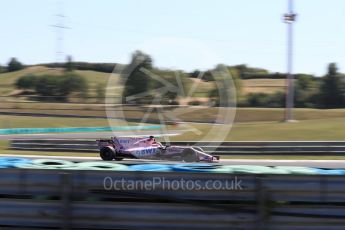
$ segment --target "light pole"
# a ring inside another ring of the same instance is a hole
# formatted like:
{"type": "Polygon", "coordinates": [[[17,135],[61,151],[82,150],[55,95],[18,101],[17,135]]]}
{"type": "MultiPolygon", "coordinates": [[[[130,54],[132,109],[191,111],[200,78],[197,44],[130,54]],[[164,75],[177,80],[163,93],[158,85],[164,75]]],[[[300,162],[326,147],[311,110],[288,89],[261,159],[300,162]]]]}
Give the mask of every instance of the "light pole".
{"type": "Polygon", "coordinates": [[[288,0],[288,13],[284,14],[284,22],[287,23],[287,68],[286,89],[286,102],[285,117],[285,121],[288,122],[293,120],[293,116],[292,109],[294,105],[294,77],[292,73],[293,57],[293,22],[294,24],[296,18],[296,14],[293,11],[293,0],[288,0]]]}

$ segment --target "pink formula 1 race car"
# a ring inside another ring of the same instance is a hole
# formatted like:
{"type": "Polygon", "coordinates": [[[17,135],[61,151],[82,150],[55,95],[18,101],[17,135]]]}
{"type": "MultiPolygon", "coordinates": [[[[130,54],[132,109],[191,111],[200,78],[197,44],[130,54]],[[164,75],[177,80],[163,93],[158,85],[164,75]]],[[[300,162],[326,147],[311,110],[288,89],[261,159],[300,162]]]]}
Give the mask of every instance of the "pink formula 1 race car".
{"type": "Polygon", "coordinates": [[[206,153],[199,147],[179,146],[165,146],[158,142],[157,143],[152,135],[148,138],[138,137],[113,137],[109,139],[101,139],[96,141],[100,150],[100,156],[103,160],[107,161],[116,160],[121,160],[125,158],[143,159],[162,160],[178,160],[186,162],[218,162],[220,156],[213,156],[206,153]]]}

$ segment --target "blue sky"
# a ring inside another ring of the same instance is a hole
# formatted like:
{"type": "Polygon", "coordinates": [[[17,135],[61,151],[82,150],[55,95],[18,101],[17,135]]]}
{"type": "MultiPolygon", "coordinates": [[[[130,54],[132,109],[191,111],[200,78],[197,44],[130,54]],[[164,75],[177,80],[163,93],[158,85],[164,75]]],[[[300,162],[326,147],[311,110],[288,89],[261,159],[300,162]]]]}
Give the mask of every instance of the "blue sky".
{"type": "MultiPolygon", "coordinates": [[[[72,55],[75,61],[104,62],[114,62],[127,63],[133,50],[141,49],[153,56],[156,66],[167,68],[177,68],[186,70],[210,68],[219,62],[230,65],[246,63],[251,66],[266,68],[273,72],[286,70],[286,26],[281,19],[287,7],[287,0],[172,0],[168,1],[156,0],[68,0],[0,0],[0,29],[0,64],[5,65],[10,57],[15,57],[27,64],[56,61],[56,29],[50,26],[57,23],[56,13],[61,12],[65,15],[64,23],[69,29],[64,29],[63,53],[72,55]]],[[[340,69],[345,71],[345,8],[345,0],[295,0],[295,7],[298,17],[295,27],[295,51],[294,72],[314,73],[320,75],[325,73],[327,62],[337,62],[340,69]]]]}

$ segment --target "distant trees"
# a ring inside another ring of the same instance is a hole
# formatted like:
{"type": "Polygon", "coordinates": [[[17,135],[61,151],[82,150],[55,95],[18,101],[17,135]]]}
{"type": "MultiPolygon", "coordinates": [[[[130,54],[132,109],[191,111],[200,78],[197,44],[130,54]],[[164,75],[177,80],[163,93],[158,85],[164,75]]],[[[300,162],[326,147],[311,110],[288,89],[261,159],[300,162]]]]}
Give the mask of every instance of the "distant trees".
{"type": "Polygon", "coordinates": [[[218,64],[212,71],[207,71],[212,75],[212,79],[217,82],[215,82],[215,88],[210,91],[208,96],[211,100],[215,106],[228,106],[235,103],[233,95],[241,95],[241,85],[239,79],[238,72],[231,67],[226,66],[222,64],[218,64]]]}
{"type": "Polygon", "coordinates": [[[343,74],[338,74],[338,69],[335,63],[330,63],[328,67],[328,74],[323,77],[321,86],[320,91],[320,102],[322,107],[327,108],[337,108],[344,107],[345,105],[345,79],[343,74]]]}
{"type": "Polygon", "coordinates": [[[20,70],[24,68],[23,64],[20,62],[15,58],[11,58],[8,64],[7,71],[10,72],[16,71],[20,70]]]}
{"type": "MultiPolygon", "coordinates": [[[[216,105],[222,106],[220,98],[228,97],[230,90],[236,90],[239,106],[258,107],[285,107],[285,92],[267,93],[252,93],[241,96],[241,83],[246,79],[261,79],[265,78],[272,79],[282,79],[286,78],[286,74],[280,73],[269,73],[267,70],[259,68],[252,68],[245,65],[229,66],[220,64],[213,68],[205,71],[196,70],[190,73],[179,71],[158,69],[153,67],[153,59],[148,55],[141,51],[135,51],[132,56],[131,61],[129,65],[124,66],[123,93],[122,92],[123,103],[152,103],[155,98],[160,98],[157,103],[166,104],[179,104],[179,98],[184,97],[190,88],[191,83],[200,82],[190,78],[199,78],[203,81],[208,82],[205,87],[208,92],[197,93],[203,97],[207,97],[216,105]],[[230,87],[222,85],[212,88],[212,84],[218,84],[219,80],[227,76],[232,78],[236,89],[229,89],[230,87]],[[169,83],[174,86],[179,87],[181,82],[184,88],[171,91],[165,89],[161,92],[156,90],[157,89],[166,87],[164,81],[169,83]],[[182,96],[180,92],[184,92],[182,96]]],[[[116,64],[106,63],[96,63],[74,62],[71,56],[68,56],[65,63],[60,63],[44,64],[47,66],[56,67],[56,65],[67,70],[61,75],[36,75],[30,74],[22,76],[16,81],[15,86],[20,89],[35,91],[37,95],[46,96],[55,100],[67,101],[69,97],[76,94],[85,97],[88,91],[88,84],[85,78],[80,76],[74,72],[75,69],[86,70],[91,70],[103,72],[112,72],[116,64]]],[[[296,74],[294,84],[294,96],[295,107],[304,108],[345,108],[345,75],[339,72],[336,63],[330,63],[327,68],[327,73],[322,77],[316,77],[312,75],[302,74],[296,74]]],[[[23,69],[24,65],[15,58],[11,58],[6,68],[0,65],[0,73],[7,71],[9,72],[16,71],[23,69]]],[[[97,100],[101,101],[105,96],[105,85],[98,84],[95,89],[97,100]]]]}
{"type": "MultiPolygon", "coordinates": [[[[148,91],[150,78],[147,73],[147,71],[151,71],[153,69],[152,62],[152,58],[148,55],[140,51],[135,51],[132,56],[131,63],[126,67],[125,72],[124,86],[122,98],[123,98],[123,103],[129,103],[127,96],[132,96],[137,98],[133,98],[132,102],[140,103],[140,101],[145,100],[144,95],[139,96],[135,96],[148,91]]],[[[150,95],[146,95],[148,100],[150,100],[150,95]]]]}
{"type": "Polygon", "coordinates": [[[246,96],[246,98],[245,102],[242,102],[241,106],[250,107],[261,107],[276,108],[283,107],[285,103],[285,94],[282,92],[277,92],[272,94],[260,93],[251,93],[246,96]]]}
{"type": "Polygon", "coordinates": [[[248,67],[247,65],[243,64],[242,65],[238,65],[231,67],[234,69],[236,69],[239,74],[239,76],[241,79],[245,79],[260,78],[260,77],[263,78],[268,75],[269,75],[269,73],[266,69],[248,67]]]}
{"type": "Polygon", "coordinates": [[[5,67],[4,67],[0,65],[0,74],[6,71],[5,67]]]}
{"type": "Polygon", "coordinates": [[[75,70],[75,66],[72,59],[72,56],[68,55],[70,56],[67,56],[66,64],[65,69],[67,72],[73,72],[71,71],[75,70]]]}
{"type": "Polygon", "coordinates": [[[54,100],[67,101],[69,96],[73,93],[76,93],[83,97],[87,95],[88,88],[88,84],[86,79],[74,73],[66,73],[63,75],[26,75],[18,79],[16,83],[16,87],[22,89],[28,89],[33,90],[40,96],[47,97],[47,100],[54,100]]]}
{"type": "Polygon", "coordinates": [[[198,78],[204,81],[215,81],[214,76],[213,76],[211,71],[209,70],[210,71],[205,71],[203,72],[199,70],[196,70],[191,73],[188,75],[192,78],[198,78]]]}
{"type": "MultiPolygon", "coordinates": [[[[114,63],[97,63],[79,62],[75,62],[71,60],[72,61],[71,64],[73,64],[73,69],[76,70],[90,70],[99,72],[112,73],[114,69],[116,64],[114,63]]],[[[53,63],[39,64],[37,65],[44,66],[53,68],[57,68],[56,67],[68,69],[68,61],[65,63],[53,63]]]]}
{"type": "MultiPolygon", "coordinates": [[[[345,108],[345,75],[338,72],[337,64],[333,63],[329,63],[327,73],[323,78],[318,78],[312,75],[300,74],[295,75],[294,89],[295,93],[294,97],[295,107],[306,108],[306,107],[313,108],[345,108]]],[[[241,102],[241,106],[256,107],[284,107],[285,105],[284,99],[285,97],[284,93],[269,94],[263,93],[253,93],[246,95],[245,99],[241,102]]]]}
{"type": "Polygon", "coordinates": [[[15,84],[17,88],[22,89],[30,89],[34,90],[35,89],[38,77],[37,76],[32,74],[27,74],[29,75],[24,75],[24,76],[19,78],[16,82],[15,84]]]}
{"type": "Polygon", "coordinates": [[[319,103],[319,99],[320,79],[317,78],[311,75],[300,74],[296,76],[296,78],[294,86],[295,90],[295,107],[306,108],[317,107],[319,103]]]}
{"type": "Polygon", "coordinates": [[[190,77],[193,78],[198,78],[200,75],[201,74],[203,73],[199,70],[194,70],[194,71],[190,73],[190,77]]]}

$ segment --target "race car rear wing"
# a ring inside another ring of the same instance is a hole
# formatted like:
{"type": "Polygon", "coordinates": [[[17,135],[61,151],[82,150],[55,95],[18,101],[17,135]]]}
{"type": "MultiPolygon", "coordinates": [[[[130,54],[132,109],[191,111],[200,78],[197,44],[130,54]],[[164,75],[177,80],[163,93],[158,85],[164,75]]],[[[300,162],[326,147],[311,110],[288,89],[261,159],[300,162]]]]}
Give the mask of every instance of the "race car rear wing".
{"type": "Polygon", "coordinates": [[[103,147],[108,146],[110,145],[116,149],[121,148],[122,146],[119,142],[117,138],[113,137],[109,139],[100,139],[96,140],[98,147],[103,147]]]}
{"type": "Polygon", "coordinates": [[[99,148],[105,147],[111,145],[115,144],[114,143],[112,139],[99,139],[97,140],[96,141],[96,142],[99,148]]]}

